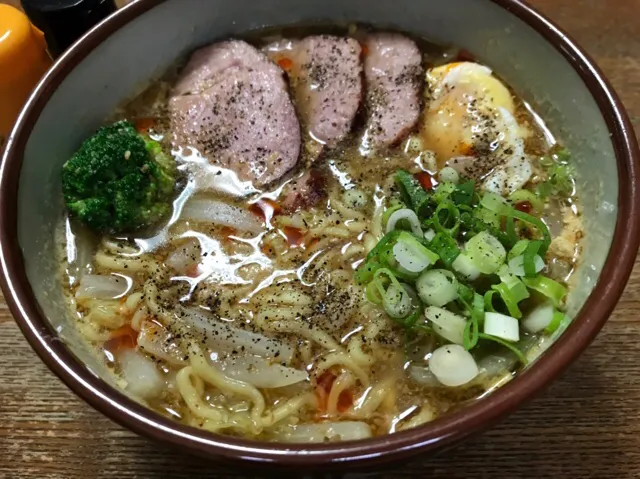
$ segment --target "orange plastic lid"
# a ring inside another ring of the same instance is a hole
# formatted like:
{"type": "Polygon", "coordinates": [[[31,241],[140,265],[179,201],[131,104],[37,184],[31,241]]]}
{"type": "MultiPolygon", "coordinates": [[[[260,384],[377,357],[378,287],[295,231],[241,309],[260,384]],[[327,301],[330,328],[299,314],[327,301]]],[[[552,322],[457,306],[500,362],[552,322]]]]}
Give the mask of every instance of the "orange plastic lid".
{"type": "Polygon", "coordinates": [[[21,108],[36,84],[51,64],[51,60],[47,54],[44,36],[38,29],[31,25],[27,17],[20,10],[0,3],[0,136],[6,136],[18,115],[21,108]]]}

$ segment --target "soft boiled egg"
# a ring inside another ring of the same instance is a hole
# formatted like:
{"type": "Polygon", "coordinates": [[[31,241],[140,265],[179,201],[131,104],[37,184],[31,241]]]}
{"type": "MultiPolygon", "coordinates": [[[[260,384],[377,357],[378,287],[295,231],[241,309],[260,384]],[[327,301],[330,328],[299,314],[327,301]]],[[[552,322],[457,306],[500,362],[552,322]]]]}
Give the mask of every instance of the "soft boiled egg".
{"type": "Polygon", "coordinates": [[[421,130],[421,138],[423,147],[435,153],[440,167],[450,165],[472,178],[483,181],[484,189],[500,194],[508,194],[520,188],[529,181],[532,174],[531,164],[524,150],[524,139],[528,132],[519,125],[515,117],[515,104],[510,91],[493,75],[491,69],[473,62],[460,62],[429,69],[426,76],[426,88],[427,102],[421,130]]]}

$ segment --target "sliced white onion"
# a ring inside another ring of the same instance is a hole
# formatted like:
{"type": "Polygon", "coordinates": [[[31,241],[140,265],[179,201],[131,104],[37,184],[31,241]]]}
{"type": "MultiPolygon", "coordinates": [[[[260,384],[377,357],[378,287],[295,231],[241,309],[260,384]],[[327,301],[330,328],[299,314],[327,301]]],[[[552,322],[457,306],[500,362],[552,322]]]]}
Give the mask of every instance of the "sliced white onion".
{"type": "Polygon", "coordinates": [[[369,438],[373,435],[370,427],[367,423],[358,421],[346,421],[342,422],[330,422],[315,424],[306,424],[294,426],[282,433],[278,439],[285,442],[296,443],[320,443],[328,441],[344,441],[359,440],[369,438]]]}
{"type": "Polygon", "coordinates": [[[205,336],[207,345],[215,351],[228,353],[244,347],[244,352],[266,358],[272,358],[277,357],[278,361],[288,363],[293,355],[293,348],[289,345],[261,334],[246,330],[233,325],[232,323],[220,320],[198,308],[187,308],[179,307],[178,312],[178,320],[187,326],[195,329],[205,336]]]}
{"type": "Polygon", "coordinates": [[[493,336],[512,342],[516,342],[520,340],[519,327],[519,323],[516,318],[498,313],[487,312],[485,313],[484,328],[484,333],[493,336]]]}
{"type": "Polygon", "coordinates": [[[525,330],[532,333],[537,333],[545,329],[552,321],[555,309],[551,302],[546,302],[533,309],[522,321],[522,325],[525,330]]]}
{"type": "Polygon", "coordinates": [[[113,275],[95,275],[85,274],[81,279],[75,296],[79,299],[84,299],[88,298],[97,299],[117,299],[126,295],[130,288],[132,282],[121,276],[113,275]]]}
{"type": "Polygon", "coordinates": [[[124,378],[127,383],[126,390],[135,396],[145,399],[156,397],[162,392],[165,383],[161,374],[156,367],[154,362],[139,352],[132,349],[118,351],[117,359],[124,378]]]}
{"type": "Polygon", "coordinates": [[[250,211],[217,200],[199,198],[188,201],[182,212],[182,218],[191,221],[212,223],[218,225],[231,227],[241,231],[256,233],[263,231],[263,224],[250,211]]]}
{"type": "Polygon", "coordinates": [[[456,344],[464,344],[464,333],[466,325],[466,319],[447,310],[434,306],[430,306],[425,309],[425,316],[433,325],[434,331],[445,339],[456,344]]]}
{"type": "Polygon", "coordinates": [[[412,274],[416,274],[421,272],[435,262],[428,255],[423,252],[424,248],[411,242],[403,241],[398,241],[393,247],[393,255],[399,266],[406,272],[412,274]]]}
{"type": "Polygon", "coordinates": [[[139,348],[145,352],[155,357],[174,365],[182,365],[186,363],[185,358],[186,354],[168,331],[162,326],[151,321],[142,321],[137,341],[139,348]]]}
{"type": "Polygon", "coordinates": [[[284,387],[304,381],[308,380],[308,372],[284,366],[278,363],[272,363],[256,356],[241,355],[234,355],[228,356],[222,360],[214,362],[228,376],[235,379],[249,383],[259,388],[275,388],[284,387]]]}
{"type": "MultiPolygon", "coordinates": [[[[510,260],[508,264],[510,270],[514,275],[522,277],[525,276],[524,265],[524,255],[520,255],[510,260]]],[[[534,259],[535,271],[537,273],[543,270],[545,266],[544,260],[539,255],[535,255],[534,259]]]]}
{"type": "Polygon", "coordinates": [[[463,253],[456,258],[452,264],[452,268],[458,273],[466,279],[470,281],[474,281],[479,277],[481,273],[475,264],[467,255],[463,253]]]}
{"type": "Polygon", "coordinates": [[[427,303],[428,305],[440,307],[445,305],[455,300],[458,296],[457,288],[458,283],[454,275],[450,271],[444,270],[430,270],[421,274],[416,283],[417,292],[423,302],[427,303]]]}
{"type": "Polygon", "coordinates": [[[461,346],[456,344],[442,346],[434,351],[429,361],[429,367],[438,380],[445,386],[455,387],[463,385],[471,381],[478,375],[479,371],[478,367],[472,355],[461,346]]]}
{"type": "Polygon", "coordinates": [[[436,234],[435,230],[431,229],[428,229],[424,234],[424,238],[428,241],[430,242],[431,241],[435,238],[436,234]]]}
{"type": "Polygon", "coordinates": [[[394,212],[389,218],[387,222],[386,231],[388,233],[395,230],[398,222],[404,220],[408,221],[411,227],[412,232],[421,238],[423,234],[420,222],[415,212],[407,208],[403,208],[394,212]]]}
{"type": "Polygon", "coordinates": [[[179,273],[184,273],[192,266],[195,264],[199,264],[201,259],[201,251],[199,242],[194,238],[193,238],[177,247],[173,252],[171,252],[165,261],[165,264],[179,273]]]}

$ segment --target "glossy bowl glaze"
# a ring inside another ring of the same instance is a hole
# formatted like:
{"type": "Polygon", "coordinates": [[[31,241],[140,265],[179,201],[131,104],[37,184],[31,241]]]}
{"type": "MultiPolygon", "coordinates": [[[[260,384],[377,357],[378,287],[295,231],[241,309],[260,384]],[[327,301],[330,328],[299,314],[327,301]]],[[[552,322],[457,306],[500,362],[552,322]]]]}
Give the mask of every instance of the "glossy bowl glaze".
{"type": "Polygon", "coordinates": [[[487,428],[544,388],[579,356],[602,327],[621,295],[635,259],[639,244],[638,148],[630,122],[616,95],[593,62],[560,29],[519,0],[400,0],[376,2],[365,0],[210,0],[141,0],[126,7],[87,34],[58,60],[26,105],[6,145],[0,175],[0,247],[4,294],[22,331],[39,356],[74,392],[100,411],[131,430],[202,456],[256,465],[267,464],[290,468],[363,467],[441,449],[487,428]],[[53,232],[62,215],[59,170],[66,159],[115,107],[180,57],[199,45],[260,27],[315,22],[362,22],[384,28],[394,28],[465,49],[497,71],[526,100],[532,104],[575,155],[587,234],[584,247],[584,260],[577,272],[578,284],[569,297],[568,307],[575,320],[531,366],[502,388],[456,412],[415,429],[371,440],[317,445],[283,445],[257,442],[217,435],[178,424],[146,408],[116,389],[68,324],[54,251],[53,232]]]}

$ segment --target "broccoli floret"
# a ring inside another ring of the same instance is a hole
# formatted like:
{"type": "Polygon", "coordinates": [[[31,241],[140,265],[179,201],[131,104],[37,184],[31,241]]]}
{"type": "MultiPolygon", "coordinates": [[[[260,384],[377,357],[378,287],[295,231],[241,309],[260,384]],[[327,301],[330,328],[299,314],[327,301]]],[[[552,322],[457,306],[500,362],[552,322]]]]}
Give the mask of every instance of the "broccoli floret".
{"type": "Polygon", "coordinates": [[[157,223],[171,211],[171,203],[176,183],[176,169],[174,160],[164,152],[160,144],[137,132],[132,123],[124,120],[111,125],[103,127],[83,143],[80,148],[62,168],[62,184],[65,203],[70,213],[92,229],[101,232],[119,233],[132,231],[151,226],[157,223]]]}

